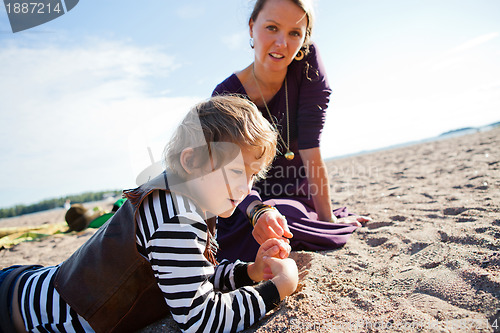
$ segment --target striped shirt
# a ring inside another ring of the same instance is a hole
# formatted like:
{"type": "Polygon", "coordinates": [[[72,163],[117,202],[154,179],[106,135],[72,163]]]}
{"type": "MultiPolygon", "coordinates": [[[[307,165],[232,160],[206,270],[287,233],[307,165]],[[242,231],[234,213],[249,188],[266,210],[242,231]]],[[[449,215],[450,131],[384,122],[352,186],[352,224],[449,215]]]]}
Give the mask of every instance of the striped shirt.
{"type": "Polygon", "coordinates": [[[72,309],[68,305],[60,296],[54,287],[54,281],[58,266],[52,266],[29,271],[21,276],[19,288],[19,295],[21,307],[21,312],[25,325],[27,332],[94,332],[88,323],[72,309]]]}
{"type": "MultiPolygon", "coordinates": [[[[174,319],[184,332],[236,332],[250,326],[264,316],[279,300],[279,294],[273,283],[269,281],[255,285],[248,276],[246,264],[239,261],[232,263],[224,261],[215,267],[205,258],[204,253],[207,242],[207,227],[199,209],[190,199],[163,191],[158,189],[146,197],[138,209],[136,234],[137,248],[151,263],[156,279],[174,319]]],[[[53,287],[53,280],[59,266],[54,266],[31,271],[22,276],[20,284],[20,304],[23,304],[21,311],[27,331],[35,332],[93,332],[88,323],[68,306],[53,287]]]]}

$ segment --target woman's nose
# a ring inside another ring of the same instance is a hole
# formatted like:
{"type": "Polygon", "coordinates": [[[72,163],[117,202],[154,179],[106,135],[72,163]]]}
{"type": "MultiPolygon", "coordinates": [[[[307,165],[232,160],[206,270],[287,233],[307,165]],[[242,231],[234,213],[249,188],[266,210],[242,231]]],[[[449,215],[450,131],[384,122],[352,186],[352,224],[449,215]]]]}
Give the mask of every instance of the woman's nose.
{"type": "Polygon", "coordinates": [[[275,41],[276,46],[282,47],[286,47],[287,43],[286,38],[286,36],[282,34],[278,34],[275,41]]]}

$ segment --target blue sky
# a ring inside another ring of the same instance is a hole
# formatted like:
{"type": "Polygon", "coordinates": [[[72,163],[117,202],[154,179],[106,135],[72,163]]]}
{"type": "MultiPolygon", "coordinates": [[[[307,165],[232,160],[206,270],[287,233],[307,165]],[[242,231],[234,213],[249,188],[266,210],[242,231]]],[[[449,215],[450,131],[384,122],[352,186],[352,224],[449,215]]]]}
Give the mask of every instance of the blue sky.
{"type": "MultiPolygon", "coordinates": [[[[129,1],[116,0],[84,0],[68,13],[46,24],[18,33],[12,33],[4,6],[0,9],[0,208],[20,203],[28,204],[44,199],[82,192],[135,187],[136,176],[151,163],[147,147],[151,147],[154,159],[158,160],[172,130],[190,106],[209,96],[215,85],[233,72],[247,66],[252,60],[247,24],[252,2],[245,0],[187,0],[182,2],[161,0],[129,1]]],[[[496,0],[330,0],[315,0],[317,20],[313,36],[322,56],[333,91],[322,141],[323,157],[332,157],[430,137],[455,128],[483,125],[500,120],[500,3],[496,0]]]]}

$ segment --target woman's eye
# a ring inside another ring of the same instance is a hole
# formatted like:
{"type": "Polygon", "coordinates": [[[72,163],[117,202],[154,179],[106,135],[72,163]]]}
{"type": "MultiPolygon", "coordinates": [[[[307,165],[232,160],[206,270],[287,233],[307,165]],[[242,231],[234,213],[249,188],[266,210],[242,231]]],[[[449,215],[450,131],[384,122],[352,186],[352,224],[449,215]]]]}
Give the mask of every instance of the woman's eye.
{"type": "Polygon", "coordinates": [[[299,38],[301,37],[301,33],[296,31],[294,31],[289,34],[294,37],[299,37],[299,38]]]}
{"type": "Polygon", "coordinates": [[[277,32],[277,27],[273,25],[268,26],[267,27],[266,26],[267,30],[275,32],[276,30],[277,32]]]}

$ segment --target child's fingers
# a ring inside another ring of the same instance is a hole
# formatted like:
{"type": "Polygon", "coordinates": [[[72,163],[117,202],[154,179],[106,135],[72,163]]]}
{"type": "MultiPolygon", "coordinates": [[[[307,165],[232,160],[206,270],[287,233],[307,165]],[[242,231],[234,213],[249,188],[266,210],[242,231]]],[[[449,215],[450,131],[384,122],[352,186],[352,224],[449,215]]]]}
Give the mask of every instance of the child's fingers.
{"type": "Polygon", "coordinates": [[[288,239],[279,238],[281,239],[277,239],[277,244],[279,248],[279,255],[275,256],[276,257],[283,259],[287,258],[291,251],[291,247],[289,244],[289,243],[288,239]]]}
{"type": "Polygon", "coordinates": [[[264,252],[264,256],[274,257],[278,255],[281,251],[280,252],[280,247],[278,245],[274,245],[276,246],[273,246],[264,252]]]}
{"type": "Polygon", "coordinates": [[[283,259],[288,257],[289,253],[291,252],[291,248],[287,239],[278,238],[274,238],[268,240],[261,246],[264,251],[264,255],[283,259]]]}
{"type": "Polygon", "coordinates": [[[291,247],[287,242],[283,241],[282,241],[280,245],[280,252],[279,257],[282,259],[284,259],[288,257],[291,251],[291,247]]]}
{"type": "Polygon", "coordinates": [[[270,249],[274,246],[279,246],[280,244],[279,238],[269,238],[271,239],[267,239],[261,246],[261,247],[264,251],[268,251],[270,249]]]}

